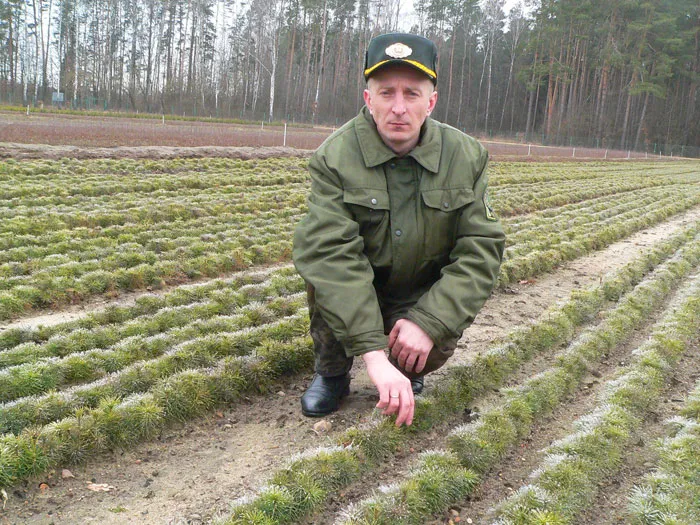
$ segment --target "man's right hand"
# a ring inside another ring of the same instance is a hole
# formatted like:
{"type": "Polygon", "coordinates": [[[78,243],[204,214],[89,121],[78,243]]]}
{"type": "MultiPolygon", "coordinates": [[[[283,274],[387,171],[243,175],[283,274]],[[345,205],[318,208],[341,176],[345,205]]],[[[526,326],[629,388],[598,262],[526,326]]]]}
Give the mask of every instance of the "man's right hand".
{"type": "Polygon", "coordinates": [[[382,409],[385,415],[397,414],[396,425],[401,426],[402,424],[411,425],[413,419],[415,403],[410,380],[391,364],[383,350],[365,353],[362,357],[367,367],[368,374],[378,391],[380,399],[376,407],[382,409]]]}

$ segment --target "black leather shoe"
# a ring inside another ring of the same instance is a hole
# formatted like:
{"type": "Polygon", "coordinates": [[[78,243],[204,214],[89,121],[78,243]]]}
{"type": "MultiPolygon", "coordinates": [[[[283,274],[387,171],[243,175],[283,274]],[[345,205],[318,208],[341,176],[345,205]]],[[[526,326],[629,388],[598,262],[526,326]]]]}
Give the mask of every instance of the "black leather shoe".
{"type": "Polygon", "coordinates": [[[414,396],[419,394],[423,391],[424,387],[424,377],[419,377],[411,380],[411,385],[414,396]]]}
{"type": "Polygon", "coordinates": [[[333,377],[324,377],[317,374],[308,388],[301,398],[302,413],[306,416],[313,417],[320,417],[332,413],[338,409],[341,398],[349,394],[350,377],[349,374],[333,377]]]}

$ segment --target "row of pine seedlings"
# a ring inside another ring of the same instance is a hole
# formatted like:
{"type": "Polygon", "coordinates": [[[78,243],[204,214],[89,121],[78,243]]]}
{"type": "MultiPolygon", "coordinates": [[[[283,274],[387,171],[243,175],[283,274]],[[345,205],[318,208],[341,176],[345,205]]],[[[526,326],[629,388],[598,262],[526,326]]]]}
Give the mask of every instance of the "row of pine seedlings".
{"type": "MultiPolygon", "coordinates": [[[[34,308],[54,307],[103,293],[161,287],[194,278],[212,277],[258,265],[288,260],[291,252],[291,231],[305,211],[307,184],[302,158],[246,162],[229,160],[201,165],[171,161],[140,163],[115,161],[45,162],[45,179],[22,164],[0,164],[0,171],[9,181],[0,185],[0,197],[11,203],[0,212],[0,321],[11,318],[34,308]],[[119,176],[117,181],[94,174],[65,194],[65,177],[97,169],[119,176]],[[178,188],[174,187],[172,173],[177,173],[178,188]]],[[[511,242],[500,280],[505,284],[534,276],[565,261],[602,247],[640,229],[655,224],[700,202],[691,173],[681,164],[665,171],[650,167],[655,177],[627,172],[587,175],[585,167],[555,176],[559,167],[547,168],[553,181],[539,175],[495,176],[493,181],[496,210],[502,217],[511,242]],[[534,213],[523,220],[517,217],[522,213],[534,213]]]]}
{"type": "Polygon", "coordinates": [[[203,277],[214,277],[256,265],[288,260],[291,252],[290,236],[296,222],[304,214],[308,179],[304,159],[279,159],[249,161],[216,159],[153,161],[102,160],[86,161],[0,162],[0,198],[5,204],[0,213],[0,319],[6,320],[34,308],[54,307],[103,293],[161,287],[203,277]],[[74,175],[83,173],[85,177],[76,185],[74,175]]]}
{"type": "MultiPolygon", "coordinates": [[[[243,392],[263,391],[281,375],[309,369],[311,358],[302,282],[288,266],[270,277],[270,283],[245,283],[260,273],[178,289],[161,297],[144,296],[131,308],[114,307],[77,322],[33,330],[7,330],[0,337],[0,419],[1,444],[7,452],[1,461],[0,486],[6,486],[58,464],[78,461],[98,451],[147,439],[169,422],[185,420],[217,404],[235,401],[243,392]]],[[[535,252],[523,250],[521,255],[513,255],[506,264],[521,264],[529,276],[542,271],[530,262],[551,259],[552,248],[575,247],[567,257],[596,249],[647,223],[634,216],[632,225],[615,221],[599,231],[602,237],[594,244],[584,242],[591,220],[599,220],[605,202],[593,204],[596,212],[586,215],[582,204],[572,205],[554,221],[545,212],[534,214],[528,219],[513,222],[513,248],[518,249],[518,234],[551,239],[549,250],[535,252]]],[[[650,199],[656,203],[651,212],[657,222],[677,208],[664,200],[650,199]]],[[[699,198],[690,192],[686,201],[674,193],[673,200],[685,207],[699,198]]],[[[648,212],[627,194],[624,198],[643,215],[648,212]]]]}
{"type": "MultiPolygon", "coordinates": [[[[576,421],[572,433],[551,445],[540,468],[531,475],[532,483],[522,488],[504,502],[498,510],[499,524],[540,523],[569,523],[579,513],[585,509],[597,492],[600,481],[618,470],[625,451],[629,447],[649,412],[660,400],[668,378],[681,357],[697,340],[700,333],[700,274],[696,274],[679,295],[663,319],[655,325],[651,338],[635,350],[632,363],[624,368],[618,378],[606,384],[606,390],[595,410],[576,421]]],[[[579,364],[570,367],[585,366],[591,357],[585,355],[579,364]]]]}
{"type": "Polygon", "coordinates": [[[642,483],[634,487],[630,495],[629,511],[634,525],[692,524],[700,522],[700,379],[695,388],[686,401],[679,414],[667,421],[668,435],[656,444],[659,457],[657,468],[652,472],[646,475],[642,483]]]}
{"type": "Polygon", "coordinates": [[[247,393],[266,392],[280,376],[310,369],[312,359],[303,282],[289,266],[181,288],[161,297],[150,296],[139,299],[135,307],[113,307],[71,323],[32,330],[6,330],[0,337],[2,364],[0,387],[4,402],[0,408],[0,488],[9,486],[61,464],[72,464],[98,452],[128,445],[154,436],[169,423],[189,420],[221,404],[234,403],[247,393]],[[79,380],[84,383],[56,390],[79,380]]]}
{"type": "MultiPolygon", "coordinates": [[[[635,366],[617,382],[600,412],[588,419],[616,423],[640,420],[637,412],[619,421],[614,416],[629,408],[646,407],[659,395],[638,386],[647,367],[659,388],[663,383],[661,372],[665,374],[700,327],[700,310],[697,276],[692,287],[685,284],[700,262],[700,224],[695,224],[660,244],[620,270],[606,277],[599,286],[572,293],[569,300],[550,309],[538,322],[512,332],[505,341],[466,364],[449,368],[440,384],[417,400],[414,427],[399,430],[379,415],[363,426],[350,428],[335,439],[336,445],[311,450],[291,459],[256,493],[234,501],[231,512],[217,521],[223,525],[290,523],[321,510],[330,497],[369,473],[411,439],[439,422],[453,420],[478,397],[501,386],[522,364],[567,342],[568,347],[557,355],[554,367],[529,379],[519,387],[502,390],[502,402],[481,415],[476,422],[456,428],[448,435],[446,448],[423,453],[403,482],[377,490],[372,497],[352,504],[335,517],[338,524],[373,524],[422,523],[468,496],[484,475],[529,432],[535,419],[548,413],[579,385],[589,368],[609,351],[629,339],[655,309],[663,305],[677,289],[689,289],[679,297],[665,320],[656,327],[651,343],[638,351],[635,366]],[[605,312],[603,321],[576,334],[580,328],[605,312]],[[619,399],[621,408],[613,407],[619,399]],[[609,418],[604,411],[613,410],[609,418]]],[[[531,509],[533,516],[556,515],[567,521],[588,499],[585,493],[577,506],[572,495],[555,493],[562,498],[561,506],[531,509]]],[[[526,518],[530,509],[513,518],[512,523],[559,523],[526,518]]],[[[502,519],[510,519],[506,509],[519,509],[520,501],[504,507],[502,519]]],[[[545,488],[521,492],[545,494],[545,488]]],[[[548,479],[543,470],[539,481],[548,479]]],[[[584,487],[596,487],[593,481],[584,487]]],[[[569,465],[561,459],[556,464],[569,465]]]]}
{"type": "MultiPolygon", "coordinates": [[[[303,283],[289,264],[174,289],[167,294],[142,296],[134,306],[113,306],[70,323],[30,329],[11,329],[0,332],[0,489],[60,465],[75,463],[102,451],[122,447],[156,436],[167,424],[186,421],[218,406],[236,403],[244,394],[268,392],[281,376],[310,370],[313,361],[303,283]]],[[[47,304],[55,306],[112,290],[153,288],[263,263],[288,262],[291,227],[304,210],[307,179],[304,159],[271,159],[252,162],[210,158],[204,161],[52,161],[0,163],[0,195],[8,205],[0,211],[0,321],[47,304]],[[78,172],[86,175],[79,186],[64,184],[78,172]],[[158,197],[157,202],[145,200],[139,192],[158,197]],[[289,188],[278,201],[279,187],[289,188]]],[[[649,176],[624,165],[579,167],[518,165],[518,176],[512,175],[513,164],[496,164],[491,177],[510,242],[499,286],[541,274],[558,264],[596,250],[700,203],[694,172],[685,166],[649,165],[649,176]]],[[[513,333],[507,342],[467,366],[450,369],[447,380],[419,403],[417,421],[409,431],[398,430],[378,416],[363,428],[352,428],[338,438],[338,448],[309,453],[278,473],[270,486],[233,513],[229,519],[243,523],[285,522],[318,509],[328,496],[392,454],[413,435],[464,410],[478,395],[500,386],[519,364],[572,338],[577,329],[638,283],[650,270],[693,239],[699,227],[694,225],[604,282],[599,288],[575,294],[540,323],[513,333]]],[[[444,471],[444,456],[431,460],[444,471]]]]}

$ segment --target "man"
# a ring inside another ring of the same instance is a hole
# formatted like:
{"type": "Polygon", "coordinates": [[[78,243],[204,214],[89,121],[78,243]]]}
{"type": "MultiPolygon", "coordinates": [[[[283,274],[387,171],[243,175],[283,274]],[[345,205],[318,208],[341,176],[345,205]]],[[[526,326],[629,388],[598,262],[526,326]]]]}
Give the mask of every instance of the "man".
{"type": "Polygon", "coordinates": [[[329,137],[312,156],[309,165],[312,181],[308,212],[295,231],[293,256],[296,267],[307,283],[316,375],[301,400],[303,414],[318,417],[337,410],[341,398],[348,393],[353,356],[361,356],[380,397],[377,405],[386,414],[397,414],[396,425],[413,423],[414,395],[423,389],[423,376],[443,365],[453,352],[464,329],[472,322],[495,284],[504,248],[504,233],[488,202],[486,166],[488,152],[473,138],[429,118],[437,101],[437,48],[432,41],[416,35],[396,33],[377,36],[370,42],[365,59],[365,105],[360,114],[329,137]]]}

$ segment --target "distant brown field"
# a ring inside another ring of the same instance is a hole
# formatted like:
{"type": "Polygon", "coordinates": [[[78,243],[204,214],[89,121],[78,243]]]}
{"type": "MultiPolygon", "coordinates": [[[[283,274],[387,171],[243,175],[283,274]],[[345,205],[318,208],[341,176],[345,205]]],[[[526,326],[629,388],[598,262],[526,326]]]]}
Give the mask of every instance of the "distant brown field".
{"type": "MultiPolygon", "coordinates": [[[[288,126],[285,140],[284,128],[280,126],[258,125],[246,125],[218,122],[165,120],[132,118],[83,116],[35,113],[29,116],[22,114],[0,112],[0,143],[39,144],[93,148],[136,147],[146,146],[187,147],[251,147],[255,148],[284,146],[305,150],[314,150],[333,132],[335,128],[321,127],[307,128],[288,126]]],[[[587,148],[547,146],[485,140],[481,140],[493,158],[500,159],[538,160],[597,159],[658,158],[641,152],[587,148]]],[[[208,156],[204,151],[201,156],[208,156]]],[[[216,156],[227,156],[220,153],[216,156]]]]}
{"type": "MultiPolygon", "coordinates": [[[[236,147],[243,146],[261,147],[266,146],[282,146],[284,142],[284,128],[276,126],[247,125],[200,121],[186,121],[166,120],[164,125],[161,120],[132,118],[98,117],[46,114],[33,114],[28,117],[23,114],[0,113],[0,142],[58,145],[69,145],[83,147],[150,146],[177,146],[181,147],[208,146],[236,147]]],[[[315,149],[333,131],[329,128],[301,128],[288,126],[286,146],[302,149],[315,149]]]]}

